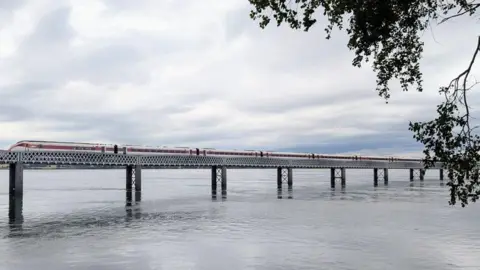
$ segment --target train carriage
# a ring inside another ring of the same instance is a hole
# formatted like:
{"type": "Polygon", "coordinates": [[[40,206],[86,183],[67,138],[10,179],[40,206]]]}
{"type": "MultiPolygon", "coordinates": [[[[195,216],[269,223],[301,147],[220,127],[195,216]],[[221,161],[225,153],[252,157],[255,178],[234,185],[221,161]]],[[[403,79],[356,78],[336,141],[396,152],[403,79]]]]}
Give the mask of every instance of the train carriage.
{"type": "Polygon", "coordinates": [[[8,150],[13,152],[50,151],[84,152],[91,153],[108,153],[146,155],[176,155],[199,156],[232,157],[276,158],[297,159],[327,159],[358,160],[389,161],[391,162],[400,161],[420,161],[422,160],[388,157],[374,157],[355,155],[335,155],[329,154],[307,153],[282,152],[255,150],[228,150],[208,148],[172,147],[161,146],[163,147],[135,145],[121,145],[94,143],[63,142],[53,141],[29,140],[22,140],[12,145],[8,150]]]}

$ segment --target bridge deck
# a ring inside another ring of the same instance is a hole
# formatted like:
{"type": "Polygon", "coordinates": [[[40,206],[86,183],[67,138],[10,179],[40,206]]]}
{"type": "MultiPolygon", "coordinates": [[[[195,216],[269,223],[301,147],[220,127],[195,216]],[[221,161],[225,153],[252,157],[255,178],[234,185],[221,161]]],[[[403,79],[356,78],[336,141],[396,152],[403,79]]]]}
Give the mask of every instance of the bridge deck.
{"type": "MultiPolygon", "coordinates": [[[[217,166],[225,167],[248,168],[275,168],[279,167],[290,168],[331,168],[335,167],[340,168],[363,169],[381,168],[394,169],[423,169],[424,165],[420,162],[390,161],[354,160],[326,159],[288,159],[257,157],[225,157],[203,156],[161,155],[106,154],[102,153],[62,152],[16,152],[0,151],[0,164],[21,162],[25,164],[55,164],[109,166],[117,166],[140,165],[143,167],[152,167],[156,166],[165,167],[172,167],[197,168],[217,166]]],[[[442,164],[436,164],[435,168],[440,169],[442,164]]]]}

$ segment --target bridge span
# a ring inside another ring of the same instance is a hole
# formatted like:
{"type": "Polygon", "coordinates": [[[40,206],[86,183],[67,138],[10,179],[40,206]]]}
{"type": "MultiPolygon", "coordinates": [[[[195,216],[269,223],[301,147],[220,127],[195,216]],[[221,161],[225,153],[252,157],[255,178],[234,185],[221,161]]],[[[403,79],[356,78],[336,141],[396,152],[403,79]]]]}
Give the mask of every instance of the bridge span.
{"type": "MultiPolygon", "coordinates": [[[[126,151],[120,153],[94,152],[86,150],[64,151],[55,151],[39,149],[33,151],[0,151],[0,164],[9,164],[9,195],[14,196],[23,196],[23,176],[24,164],[73,165],[87,165],[95,167],[122,167],[126,168],[125,184],[126,190],[140,192],[142,184],[142,169],[157,168],[202,168],[211,170],[211,183],[212,193],[216,193],[219,182],[222,192],[227,190],[227,168],[236,169],[240,168],[249,169],[277,169],[277,188],[282,188],[283,183],[292,188],[293,182],[293,169],[329,169],[331,188],[335,188],[338,181],[342,187],[346,187],[347,169],[366,169],[373,170],[373,185],[377,187],[379,180],[388,185],[388,169],[410,169],[410,181],[414,181],[415,177],[424,180],[425,168],[421,160],[409,159],[381,158],[365,158],[354,156],[349,157],[341,156],[323,156],[313,157],[306,153],[304,157],[292,157],[258,156],[232,156],[192,154],[146,153],[130,153],[126,151]]],[[[431,169],[439,169],[440,181],[444,178],[442,164],[438,163],[431,169]]]]}

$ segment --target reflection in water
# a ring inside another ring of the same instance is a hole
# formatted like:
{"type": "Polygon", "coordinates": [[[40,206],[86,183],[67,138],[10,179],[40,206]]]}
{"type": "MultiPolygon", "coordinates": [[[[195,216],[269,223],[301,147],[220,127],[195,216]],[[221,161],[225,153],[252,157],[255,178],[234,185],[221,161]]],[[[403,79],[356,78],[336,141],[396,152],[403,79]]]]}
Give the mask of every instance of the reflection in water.
{"type": "MultiPolygon", "coordinates": [[[[221,197],[222,201],[226,201],[227,197],[227,190],[222,190],[221,193],[221,197]]],[[[211,197],[212,197],[212,201],[217,201],[217,195],[216,191],[212,190],[211,197]]]]}
{"type": "Polygon", "coordinates": [[[409,185],[410,189],[408,190],[413,191],[418,189],[415,188],[421,188],[425,187],[425,182],[423,181],[419,182],[410,182],[409,185]]]}
{"type": "Polygon", "coordinates": [[[21,231],[24,220],[23,213],[23,196],[21,195],[19,196],[9,196],[9,224],[10,229],[12,232],[21,231]]]}
{"type": "Polygon", "coordinates": [[[343,200],[348,199],[346,195],[347,195],[346,188],[347,187],[341,187],[340,189],[338,188],[330,188],[330,200],[338,200],[336,199],[343,200]]]}
{"type": "MultiPolygon", "coordinates": [[[[287,192],[287,198],[289,199],[293,199],[293,187],[289,186],[291,187],[288,187],[287,192]]],[[[283,189],[281,188],[277,188],[277,198],[279,199],[283,199],[283,189]]]]}
{"type": "Polygon", "coordinates": [[[140,205],[141,197],[141,192],[136,191],[135,194],[135,203],[133,206],[132,203],[133,191],[126,191],[126,207],[125,205],[126,213],[126,217],[125,221],[129,222],[130,221],[134,218],[136,219],[140,219],[141,217],[141,209],[140,205]]]}
{"type": "MultiPolygon", "coordinates": [[[[81,181],[54,181],[47,178],[56,173],[60,176],[66,172],[31,172],[31,181],[23,221],[21,200],[12,201],[9,214],[11,224],[22,224],[22,230],[16,232],[17,237],[8,237],[7,210],[6,204],[0,222],[0,257],[3,269],[115,269],[248,269],[318,269],[320,265],[327,269],[442,269],[479,269],[480,262],[478,258],[480,239],[477,233],[480,220],[475,218],[479,204],[455,212],[446,206],[447,189],[439,187],[438,179],[408,186],[408,171],[397,177],[391,176],[388,189],[380,183],[378,188],[373,188],[371,177],[349,178],[348,192],[339,186],[331,191],[327,175],[324,182],[317,181],[318,175],[299,175],[295,188],[295,200],[283,202],[274,197],[293,199],[293,189],[276,190],[271,186],[275,171],[267,175],[268,181],[249,181],[239,176],[231,182],[230,203],[215,203],[208,198],[210,186],[195,178],[171,182],[169,174],[144,179],[170,179],[163,181],[146,181],[150,185],[139,195],[118,190],[119,179],[106,177],[100,182],[106,189],[91,191],[91,187],[99,184],[98,177],[81,181]],[[68,190],[61,190],[61,184],[73,187],[68,190]],[[37,190],[35,185],[41,186],[43,190],[37,190]]],[[[219,190],[211,198],[219,201],[227,195],[219,190]]],[[[117,174],[124,180],[124,170],[117,174]]],[[[183,175],[189,171],[175,172],[183,175]]]]}

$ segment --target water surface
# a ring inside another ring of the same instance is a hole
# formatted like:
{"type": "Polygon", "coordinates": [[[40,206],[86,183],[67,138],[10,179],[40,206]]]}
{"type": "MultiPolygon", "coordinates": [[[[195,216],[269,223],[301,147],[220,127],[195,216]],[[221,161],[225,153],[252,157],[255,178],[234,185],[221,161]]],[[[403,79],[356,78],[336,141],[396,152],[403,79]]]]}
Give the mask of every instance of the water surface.
{"type": "Polygon", "coordinates": [[[373,187],[373,172],[369,170],[347,170],[347,187],[330,190],[329,170],[294,170],[293,190],[276,191],[276,170],[228,170],[228,194],[212,198],[210,188],[210,172],[206,170],[144,170],[141,201],[127,203],[125,189],[125,170],[24,171],[25,191],[23,206],[23,223],[20,218],[9,224],[8,211],[8,171],[0,171],[0,269],[283,269],[480,269],[480,220],[478,216],[480,205],[476,204],[464,208],[448,206],[448,189],[438,178],[438,171],[428,171],[423,183],[417,180],[412,184],[408,181],[408,170],[389,171],[390,182],[386,188],[380,180],[378,187],[373,187]]]}

